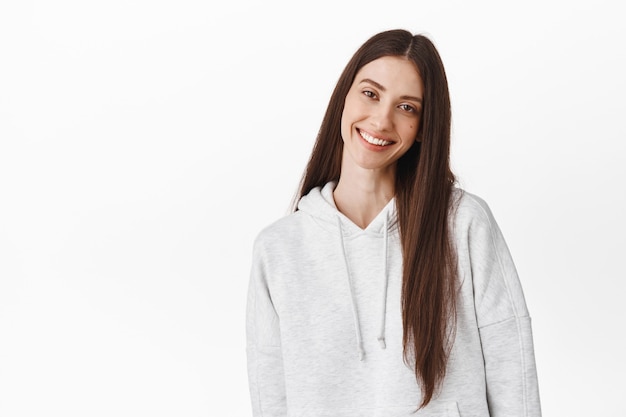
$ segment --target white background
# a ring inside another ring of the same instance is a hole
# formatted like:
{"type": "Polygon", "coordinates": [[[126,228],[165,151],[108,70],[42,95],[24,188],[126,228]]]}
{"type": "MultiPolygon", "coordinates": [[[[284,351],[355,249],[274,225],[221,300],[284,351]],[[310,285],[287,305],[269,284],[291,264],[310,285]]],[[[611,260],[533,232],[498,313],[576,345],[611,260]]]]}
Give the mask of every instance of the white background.
{"type": "Polygon", "coordinates": [[[0,416],[250,416],[245,363],[244,311],[252,240],[261,228],[287,213],[334,84],[347,60],[360,44],[377,31],[400,27],[428,35],[436,44],[447,68],[453,105],[453,165],[461,186],[489,201],[517,263],[532,318],[544,416],[624,416],[626,329],[623,261],[626,254],[625,129],[626,68],[624,15],[618,1],[582,1],[472,2],[417,1],[241,2],[116,0],[102,1],[4,1],[0,6],[0,416]]]}

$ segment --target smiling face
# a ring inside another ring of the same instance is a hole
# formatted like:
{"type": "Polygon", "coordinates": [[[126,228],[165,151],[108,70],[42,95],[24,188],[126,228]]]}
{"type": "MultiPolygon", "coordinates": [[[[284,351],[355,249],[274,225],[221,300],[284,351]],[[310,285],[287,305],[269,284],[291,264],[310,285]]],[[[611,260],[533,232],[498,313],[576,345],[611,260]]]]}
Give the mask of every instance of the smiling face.
{"type": "Polygon", "coordinates": [[[388,171],[395,168],[396,161],[409,150],[416,140],[421,116],[423,89],[423,83],[414,64],[404,57],[385,56],[368,63],[359,70],[347,95],[341,121],[341,132],[344,143],[342,170],[346,168],[345,164],[354,164],[361,168],[388,171]]]}

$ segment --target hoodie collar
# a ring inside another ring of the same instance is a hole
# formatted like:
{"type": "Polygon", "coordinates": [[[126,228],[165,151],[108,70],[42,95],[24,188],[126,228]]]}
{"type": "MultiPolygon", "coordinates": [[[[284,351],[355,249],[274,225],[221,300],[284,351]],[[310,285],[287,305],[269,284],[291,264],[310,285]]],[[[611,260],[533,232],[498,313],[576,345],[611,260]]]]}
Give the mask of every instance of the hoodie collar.
{"type": "Polygon", "coordinates": [[[389,233],[397,227],[397,218],[395,200],[393,197],[364,230],[358,226],[337,209],[333,196],[333,192],[337,184],[334,180],[324,185],[313,188],[307,195],[302,197],[298,204],[298,209],[309,214],[313,217],[325,228],[330,231],[336,230],[337,226],[337,217],[341,222],[344,237],[348,238],[360,234],[364,233],[381,236],[385,236],[385,227],[389,233]]]}

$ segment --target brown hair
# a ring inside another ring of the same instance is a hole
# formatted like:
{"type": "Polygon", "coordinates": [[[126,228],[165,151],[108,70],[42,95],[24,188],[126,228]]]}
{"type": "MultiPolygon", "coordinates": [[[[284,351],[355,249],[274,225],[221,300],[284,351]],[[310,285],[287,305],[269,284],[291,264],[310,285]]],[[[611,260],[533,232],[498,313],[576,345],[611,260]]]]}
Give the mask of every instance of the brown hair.
{"type": "Polygon", "coordinates": [[[343,144],[341,133],[341,120],[345,99],[357,73],[365,64],[384,56],[399,56],[407,58],[415,64],[424,85],[423,108],[417,135],[419,140],[397,161],[395,191],[403,258],[402,310],[404,360],[414,368],[416,378],[422,389],[421,408],[428,404],[443,381],[454,335],[456,312],[456,260],[449,234],[448,214],[452,204],[452,190],[455,180],[449,164],[451,115],[449,92],[443,63],[433,43],[423,35],[414,35],[404,30],[389,30],[374,35],[359,48],[348,63],[340,77],[332,95],[311,155],[301,182],[296,201],[316,187],[340,179],[343,144]]]}

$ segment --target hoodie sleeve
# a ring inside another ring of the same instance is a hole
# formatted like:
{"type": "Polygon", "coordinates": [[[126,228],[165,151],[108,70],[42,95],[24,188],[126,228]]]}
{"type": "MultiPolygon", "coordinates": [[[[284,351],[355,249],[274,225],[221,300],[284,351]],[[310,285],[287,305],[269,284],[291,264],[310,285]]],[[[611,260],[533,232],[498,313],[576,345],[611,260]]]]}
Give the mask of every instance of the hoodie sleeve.
{"type": "Polygon", "coordinates": [[[247,352],[249,386],[254,417],[286,417],[287,413],[283,365],[280,338],[279,319],[274,307],[266,278],[266,271],[262,248],[258,241],[254,244],[253,258],[248,293],[246,318],[247,352]]]}
{"type": "Polygon", "coordinates": [[[488,206],[484,201],[477,199],[481,209],[470,228],[470,251],[474,292],[474,300],[485,365],[487,397],[491,417],[541,417],[541,412],[530,319],[521,285],[511,256],[502,234],[488,206]]]}

